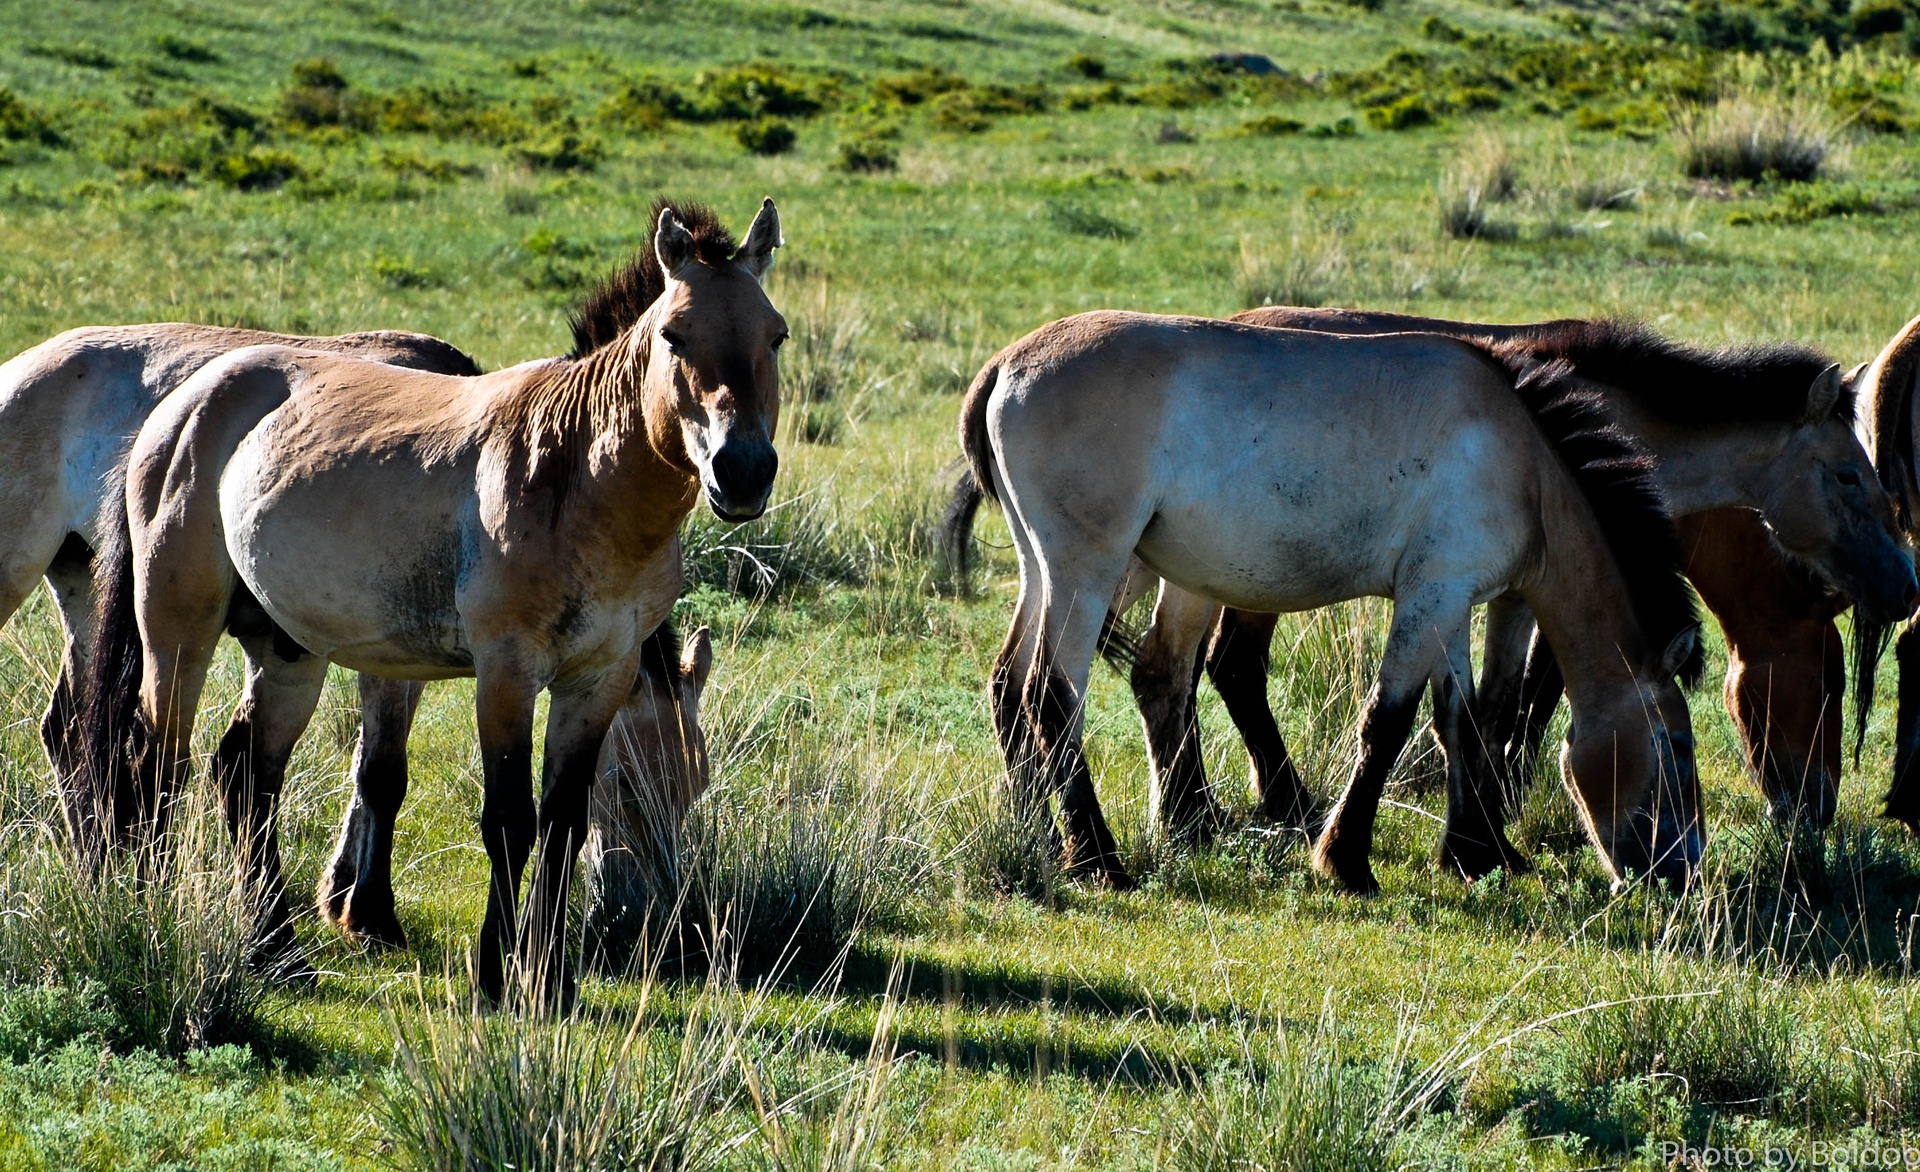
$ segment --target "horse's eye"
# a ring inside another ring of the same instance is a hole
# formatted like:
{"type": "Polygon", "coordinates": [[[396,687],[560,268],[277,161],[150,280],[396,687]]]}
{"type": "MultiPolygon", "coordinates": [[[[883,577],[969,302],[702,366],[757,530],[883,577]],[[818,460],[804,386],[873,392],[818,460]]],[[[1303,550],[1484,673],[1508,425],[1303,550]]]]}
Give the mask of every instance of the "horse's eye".
{"type": "Polygon", "coordinates": [[[1849,468],[1843,468],[1836,473],[1836,479],[1843,486],[1851,488],[1861,485],[1861,477],[1856,470],[1849,468]]]}
{"type": "Polygon", "coordinates": [[[770,345],[773,350],[778,351],[785,343],[788,340],[789,334],[784,332],[776,337],[770,345]]]}
{"type": "Polygon", "coordinates": [[[671,351],[677,355],[681,352],[684,346],[684,339],[676,332],[663,328],[660,332],[660,336],[666,343],[671,351]]]}

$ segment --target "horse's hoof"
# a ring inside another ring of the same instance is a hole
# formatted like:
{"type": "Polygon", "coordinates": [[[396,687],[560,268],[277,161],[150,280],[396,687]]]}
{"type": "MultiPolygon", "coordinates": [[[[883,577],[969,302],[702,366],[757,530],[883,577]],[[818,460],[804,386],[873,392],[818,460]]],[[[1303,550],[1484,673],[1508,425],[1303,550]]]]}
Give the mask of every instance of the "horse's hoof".
{"type": "Polygon", "coordinates": [[[1135,891],[1138,885],[1126,870],[1115,864],[1107,867],[1100,871],[1096,880],[1108,890],[1117,893],[1135,891]]]}
{"type": "Polygon", "coordinates": [[[348,915],[338,921],[337,925],[350,940],[364,948],[385,950],[404,951],[408,945],[406,936],[397,919],[390,914],[385,917],[364,917],[353,913],[350,908],[348,915]]]}
{"type": "Polygon", "coordinates": [[[1364,856],[1357,858],[1348,857],[1345,853],[1323,847],[1314,853],[1313,864],[1322,875],[1337,881],[1351,894],[1369,896],[1377,894],[1380,889],[1369,862],[1364,856]]]}
{"type": "Polygon", "coordinates": [[[337,927],[341,926],[353,888],[352,881],[343,882],[330,870],[322,876],[316,891],[316,905],[323,918],[329,923],[337,927]]]}

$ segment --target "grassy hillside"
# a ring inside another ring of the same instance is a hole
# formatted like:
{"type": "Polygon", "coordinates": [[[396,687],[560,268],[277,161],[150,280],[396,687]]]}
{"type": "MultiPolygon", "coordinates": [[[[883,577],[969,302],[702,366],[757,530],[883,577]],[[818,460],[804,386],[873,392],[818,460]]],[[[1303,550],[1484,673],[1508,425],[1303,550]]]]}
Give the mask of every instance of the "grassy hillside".
{"type": "MultiPolygon", "coordinates": [[[[108,927],[148,912],[217,940],[218,881],[170,904],[142,888],[61,896],[56,805],[34,730],[60,650],[50,602],[38,596],[1,633],[0,1167],[356,1167],[424,1161],[438,1102],[502,1101],[453,1077],[531,1054],[516,1078],[577,1084],[573,1107],[522,1106],[522,1116],[689,1103],[690,1166],[1292,1168],[1669,1166],[1662,1143],[1854,1152],[1920,1124],[1920,1004],[1910,987],[1920,849],[1872,816],[1890,766],[1891,711],[1878,709],[1829,842],[1791,852],[1771,836],[1712,688],[1695,699],[1712,830],[1712,881],[1688,897],[1609,891],[1551,776],[1535,787],[1523,829],[1539,873],[1462,886],[1434,865],[1434,756],[1423,738],[1400,765],[1379,841],[1380,898],[1346,898],[1310,874],[1300,841],[1250,825],[1210,852],[1181,856],[1148,838],[1140,729],[1123,682],[1096,674],[1087,737],[1104,801],[1145,888],[1123,896],[1046,882],[1038,900],[1000,894],[993,879],[1024,857],[987,796],[997,765],[982,690],[1014,593],[1004,527],[983,521],[984,583],[958,594],[931,551],[961,388],[992,351],[1047,319],[1095,305],[1217,315],[1268,301],[1365,305],[1464,317],[1630,314],[1700,342],[1787,336],[1862,362],[1918,310],[1915,14],[1896,3],[1617,5],[1401,0],[832,0],[752,2],[0,4],[0,352],[84,323],[185,319],[317,333],[392,326],[439,333],[494,367],[564,350],[566,313],[588,283],[644,240],[655,194],[705,199],[740,229],[763,194],[778,199],[788,238],[770,287],[792,324],[778,509],[738,531],[695,518],[683,620],[716,628],[720,662],[705,707],[718,776],[687,847],[713,892],[740,894],[741,990],[695,976],[587,982],[579,1022],[561,1028],[467,1014],[465,963],[485,892],[470,687],[435,685],[416,732],[396,865],[409,953],[362,955],[308,920],[318,980],[244,989],[257,1000],[188,1041],[136,1028],[128,989],[176,990],[184,977],[120,980],[104,962],[158,947],[108,927]],[[1792,110],[1826,153],[1814,178],[1688,176],[1680,123],[1713,102],[1792,110]],[[753,991],[797,928],[802,958],[753,991]],[[639,1072],[602,1096],[596,1070],[639,1072]]],[[[1273,688],[1286,733],[1319,793],[1338,788],[1389,609],[1376,601],[1287,620],[1273,688]]],[[[338,674],[296,760],[281,821],[296,891],[312,891],[343,807],[355,717],[351,678],[338,674]]],[[[1237,795],[1247,773],[1223,711],[1203,695],[1209,771],[1237,795]]],[[[240,685],[229,656],[203,710],[208,752],[240,685]]],[[[218,880],[219,843],[185,852],[218,880]]]]}

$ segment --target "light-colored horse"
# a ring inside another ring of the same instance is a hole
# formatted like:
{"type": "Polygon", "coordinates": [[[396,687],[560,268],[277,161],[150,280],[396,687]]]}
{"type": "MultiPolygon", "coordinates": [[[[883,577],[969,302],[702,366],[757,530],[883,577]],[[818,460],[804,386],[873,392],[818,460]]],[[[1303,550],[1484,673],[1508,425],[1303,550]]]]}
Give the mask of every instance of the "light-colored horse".
{"type": "Polygon", "coordinates": [[[237,609],[256,608],[263,623],[242,642],[259,683],[238,804],[258,866],[277,871],[271,812],[288,753],[311,716],[328,661],[395,679],[473,678],[485,786],[481,830],[492,873],[476,968],[482,993],[497,1000],[507,989],[507,958],[548,993],[571,989],[563,945],[567,896],[605,735],[639,672],[643,638],[664,620],[679,587],[660,557],[702,495],[723,520],[750,520],[765,509],[777,464],[771,441],[777,420],[777,350],[787,329],[760,286],[782,234],[769,199],[738,248],[706,209],[662,207],[651,249],[588,302],[593,349],[473,378],[448,378],[285,347],[251,347],[210,364],[167,400],[142,429],[128,464],[127,505],[143,662],[138,704],[148,740],[138,766],[157,828],[184,769],[195,707],[213,645],[237,609]],[[537,810],[529,790],[535,699],[550,692],[543,794],[537,810]],[[538,845],[524,933],[518,931],[519,879],[538,845]]]}
{"type": "MultiPolygon", "coordinates": [[[[0,623],[12,615],[43,576],[53,595],[67,635],[62,664],[39,731],[55,773],[73,841],[84,857],[97,857],[107,838],[97,822],[100,800],[77,770],[79,752],[74,724],[93,633],[93,556],[102,545],[102,494],[117,490],[126,456],[137,432],[158,402],[206,362],[247,345],[278,344],[345,354],[447,374],[478,374],[478,368],[468,355],[438,338],[396,330],[323,337],[304,337],[182,323],[71,329],[0,364],[0,513],[9,523],[0,537],[0,623]]],[[[388,703],[395,686],[376,682],[371,700],[388,703]]]]}
{"type": "MultiPolygon", "coordinates": [[[[1907,613],[1917,590],[1911,559],[1893,528],[1888,500],[1872,476],[1872,462],[1854,433],[1854,393],[1823,354],[1786,344],[1709,352],[1671,343],[1648,331],[1612,322],[1558,321],[1513,326],[1455,322],[1384,312],[1273,307],[1235,315],[1249,324],[1370,335],[1414,330],[1521,344],[1538,359],[1565,358],[1582,386],[1600,396],[1656,459],[1655,477],[1672,513],[1683,522],[1685,568],[1730,633],[1728,704],[1744,734],[1750,764],[1776,819],[1824,828],[1834,815],[1839,777],[1838,701],[1801,703],[1799,682],[1839,677],[1838,636],[1811,665],[1780,664],[1765,654],[1771,608],[1728,581],[1763,570],[1767,548],[1782,550],[1801,569],[1792,586],[1812,575],[1876,615],[1907,613]]],[[[1265,658],[1274,618],[1229,610],[1212,626],[1151,630],[1133,674],[1150,735],[1161,734],[1154,756],[1186,766],[1165,771],[1170,807],[1215,815],[1195,750],[1177,748],[1196,734],[1192,689],[1201,642],[1209,641],[1206,665],[1248,739],[1257,790],[1271,809],[1296,807],[1299,784],[1266,703],[1265,658]]],[[[1525,608],[1501,598],[1488,609],[1488,661],[1505,671],[1481,676],[1477,740],[1523,775],[1559,693],[1550,681],[1533,681],[1538,695],[1524,706],[1522,672],[1534,626],[1525,608]]],[[[1518,860],[1501,826],[1501,794],[1450,813],[1442,859],[1470,877],[1518,860]]],[[[1533,657],[1536,676],[1550,653],[1533,657]]]]}
{"type": "Polygon", "coordinates": [[[1697,867],[1701,846],[1690,724],[1674,675],[1699,654],[1690,597],[1677,576],[1678,546],[1636,449],[1613,429],[1597,402],[1567,386],[1564,367],[1533,368],[1514,379],[1525,358],[1428,335],[1353,338],[1139,314],[1093,312],[1051,323],[1000,352],[975,379],[962,410],[961,441],[977,478],[1006,510],[1021,568],[1020,602],[990,684],[996,729],[1016,780],[1038,759],[1041,783],[1027,799],[1061,791],[1069,861],[1079,869],[1125,883],[1079,747],[1081,698],[1109,605],[1134,556],[1167,581],[1156,610],[1226,604],[1257,611],[1299,611],[1371,594],[1395,599],[1389,642],[1362,724],[1360,763],[1316,847],[1316,864],[1357,891],[1375,888],[1368,853],[1382,782],[1409,733],[1421,690],[1434,681],[1442,726],[1464,722],[1472,696],[1468,619],[1472,605],[1512,592],[1531,606],[1563,666],[1577,719],[1562,764],[1571,790],[1608,870],[1685,878],[1697,867]]]}

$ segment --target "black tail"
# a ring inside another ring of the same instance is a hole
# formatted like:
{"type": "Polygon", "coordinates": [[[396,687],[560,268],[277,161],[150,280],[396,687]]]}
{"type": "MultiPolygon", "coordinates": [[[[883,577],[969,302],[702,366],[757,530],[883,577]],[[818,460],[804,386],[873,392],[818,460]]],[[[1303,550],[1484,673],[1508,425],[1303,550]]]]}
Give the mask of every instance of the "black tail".
{"type": "Polygon", "coordinates": [[[1854,666],[1853,702],[1855,729],[1853,752],[1854,764],[1858,767],[1876,686],[1878,664],[1893,636],[1893,625],[1878,623],[1866,617],[1861,608],[1856,606],[1853,611],[1852,635],[1854,666]]]}
{"type": "Polygon", "coordinates": [[[135,816],[134,763],[146,741],[138,707],[142,670],[142,649],[135,615],[133,562],[123,486],[118,475],[106,487],[102,503],[101,536],[94,563],[95,625],[85,679],[81,681],[79,721],[82,761],[72,784],[80,791],[66,794],[67,814],[76,849],[85,860],[103,858],[111,835],[118,839],[120,823],[135,816]]]}
{"type": "Polygon", "coordinates": [[[969,591],[972,565],[972,530],[980,506],[985,495],[971,467],[962,465],[956,478],[940,522],[940,546],[955,588],[963,594],[969,591]]]}

